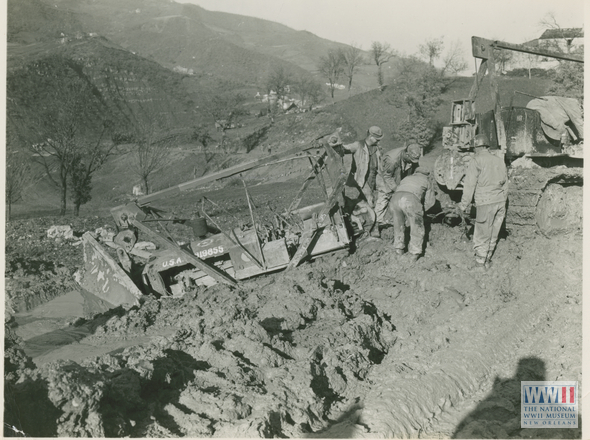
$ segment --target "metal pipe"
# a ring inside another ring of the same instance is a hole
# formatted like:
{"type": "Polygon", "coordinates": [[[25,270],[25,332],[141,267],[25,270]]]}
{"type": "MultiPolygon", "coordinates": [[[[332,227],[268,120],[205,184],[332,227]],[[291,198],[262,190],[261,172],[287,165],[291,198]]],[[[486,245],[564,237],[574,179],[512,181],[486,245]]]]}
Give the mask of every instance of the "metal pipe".
{"type": "MultiPolygon", "coordinates": [[[[144,206],[156,200],[166,198],[192,189],[225,177],[229,177],[236,174],[283,159],[287,156],[313,149],[319,148],[313,141],[308,145],[303,147],[299,146],[266,157],[242,164],[239,164],[222,171],[203,176],[172,187],[143,196],[139,197],[135,202],[140,206],[144,206]]],[[[328,135],[324,134],[313,140],[316,141],[328,135]]]]}
{"type": "Polygon", "coordinates": [[[243,249],[254,262],[261,270],[265,270],[263,267],[247,248],[243,245],[241,243],[238,239],[234,231],[235,240],[227,233],[206,213],[203,208],[202,211],[207,220],[209,221],[220,230],[223,235],[230,240],[230,242],[239,247],[243,249]]]}
{"type": "Polygon", "coordinates": [[[240,173],[240,177],[244,186],[246,196],[247,200],[253,227],[255,234],[257,249],[259,251],[262,265],[264,270],[266,270],[266,265],[264,257],[260,243],[260,241],[257,230],[252,207],[250,197],[246,183],[241,174],[240,173]]]}

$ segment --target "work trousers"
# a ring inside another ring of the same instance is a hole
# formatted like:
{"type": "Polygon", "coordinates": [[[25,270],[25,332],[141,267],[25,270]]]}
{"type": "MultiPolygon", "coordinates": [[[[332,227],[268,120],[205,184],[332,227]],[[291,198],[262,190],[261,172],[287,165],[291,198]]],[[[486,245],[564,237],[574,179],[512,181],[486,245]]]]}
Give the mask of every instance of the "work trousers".
{"type": "Polygon", "coordinates": [[[377,188],[376,192],[377,196],[375,206],[375,213],[377,217],[377,222],[381,224],[385,223],[385,216],[387,212],[388,207],[394,191],[386,192],[377,188]]]}
{"type": "Polygon", "coordinates": [[[425,233],[424,222],[424,208],[420,200],[413,194],[408,192],[400,191],[393,194],[390,205],[391,211],[393,216],[394,232],[394,248],[403,250],[405,247],[405,236],[406,220],[410,228],[410,241],[408,245],[408,250],[411,254],[420,255],[422,252],[423,242],[425,233]]]}
{"type": "Polygon", "coordinates": [[[476,219],[473,237],[473,245],[477,261],[483,263],[490,260],[494,251],[498,238],[499,233],[506,214],[506,202],[501,202],[476,207],[476,219]]]}

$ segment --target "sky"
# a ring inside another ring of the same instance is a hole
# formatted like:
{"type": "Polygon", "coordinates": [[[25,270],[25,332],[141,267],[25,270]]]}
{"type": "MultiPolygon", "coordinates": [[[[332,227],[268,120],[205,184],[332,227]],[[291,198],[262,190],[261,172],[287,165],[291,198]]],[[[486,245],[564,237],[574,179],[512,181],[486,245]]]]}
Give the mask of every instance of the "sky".
{"type": "Polygon", "coordinates": [[[347,44],[354,43],[369,51],[372,41],[386,42],[401,54],[410,55],[418,52],[419,45],[430,39],[443,37],[446,47],[458,42],[470,54],[470,37],[475,36],[506,41],[512,43],[521,43],[538,37],[543,32],[539,22],[549,13],[553,13],[560,27],[582,27],[584,20],[584,0],[342,0],[175,0],[179,2],[196,4],[208,10],[226,12],[256,17],[278,22],[297,30],[306,30],[320,37],[347,44]]]}

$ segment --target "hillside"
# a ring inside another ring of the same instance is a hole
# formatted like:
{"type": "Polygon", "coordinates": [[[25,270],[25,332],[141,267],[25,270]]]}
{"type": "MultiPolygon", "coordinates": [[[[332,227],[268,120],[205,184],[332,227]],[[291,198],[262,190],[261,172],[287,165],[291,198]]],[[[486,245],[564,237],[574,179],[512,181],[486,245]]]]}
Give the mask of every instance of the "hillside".
{"type": "Polygon", "coordinates": [[[196,7],[199,11],[199,16],[206,28],[216,33],[226,40],[245,48],[286,60],[309,71],[316,70],[317,60],[331,49],[345,49],[347,45],[320,38],[307,31],[298,31],[278,23],[253,17],[206,10],[197,6],[184,4],[186,13],[193,13],[196,7]]]}
{"type": "Polygon", "coordinates": [[[272,68],[281,65],[296,75],[314,70],[319,56],[326,53],[328,49],[345,45],[324,40],[310,33],[296,31],[273,22],[230,14],[209,12],[197,6],[159,0],[142,1],[130,0],[123,2],[112,0],[90,1],[57,0],[24,0],[23,5],[15,6],[16,1],[10,0],[9,5],[9,42],[28,42],[45,40],[49,37],[76,37],[80,35],[97,34],[106,38],[126,49],[156,62],[167,68],[183,68],[201,74],[232,81],[235,87],[246,85],[259,86],[272,68]]]}
{"type": "Polygon", "coordinates": [[[190,124],[192,107],[183,84],[183,75],[169,71],[156,63],[134,55],[113,45],[109,41],[99,37],[86,37],[61,44],[49,43],[37,43],[30,45],[9,47],[8,54],[7,92],[9,117],[18,119],[26,126],[33,124],[41,110],[58,106],[64,96],[57,94],[61,86],[67,87],[68,78],[74,78],[88,85],[86,98],[88,105],[84,107],[90,112],[90,102],[96,98],[101,104],[101,113],[106,117],[113,119],[128,119],[133,112],[137,112],[139,107],[150,105],[158,108],[158,112],[169,114],[174,127],[185,127],[190,124]]]}
{"type": "MultiPolygon", "coordinates": [[[[265,156],[269,147],[276,153],[298,145],[305,145],[315,137],[342,128],[341,136],[346,143],[361,138],[370,125],[380,125],[386,133],[381,145],[385,151],[403,144],[403,139],[396,138],[396,124],[404,115],[401,110],[387,103],[384,97],[377,90],[356,95],[346,100],[314,111],[300,114],[286,114],[277,116],[272,124],[267,118],[244,117],[241,121],[245,127],[227,131],[227,148],[223,149],[211,145],[205,152],[199,143],[178,144],[172,152],[172,160],[154,176],[154,191],[182,183],[197,176],[242,162],[254,160],[265,156]],[[247,143],[254,132],[259,134],[253,145],[247,143]]],[[[131,190],[137,178],[129,172],[130,157],[122,156],[113,159],[107,167],[97,175],[94,181],[93,200],[82,208],[83,212],[106,212],[112,207],[131,199],[131,190]]],[[[283,163],[243,174],[250,183],[300,180],[308,171],[309,165],[303,161],[283,163]]],[[[55,212],[58,206],[56,193],[49,188],[38,187],[28,193],[27,202],[16,205],[13,210],[17,216],[29,215],[33,209],[39,212],[55,212]]],[[[507,105],[515,90],[538,96],[544,94],[549,84],[547,79],[505,78],[499,80],[502,102],[507,105]]],[[[459,78],[445,95],[437,113],[437,121],[442,125],[449,123],[450,101],[467,97],[473,78],[459,78]]],[[[489,85],[486,79],[482,85],[476,104],[481,111],[490,109],[489,85]]],[[[517,95],[514,105],[525,105],[529,97],[517,95]]],[[[230,184],[229,179],[224,179],[211,186],[217,188],[230,184]]],[[[431,156],[437,155],[441,146],[441,141],[437,140],[431,156]]],[[[159,206],[165,207],[169,201],[162,201],[159,206]]],[[[219,134],[211,132],[218,139],[219,134]]],[[[197,199],[189,197],[193,203],[197,199]]]]}

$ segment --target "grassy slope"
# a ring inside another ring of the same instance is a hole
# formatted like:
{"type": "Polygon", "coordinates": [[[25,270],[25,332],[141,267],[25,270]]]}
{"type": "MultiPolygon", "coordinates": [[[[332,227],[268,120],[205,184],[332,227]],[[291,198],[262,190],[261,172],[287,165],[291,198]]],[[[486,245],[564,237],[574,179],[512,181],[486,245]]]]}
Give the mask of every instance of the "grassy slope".
{"type": "MultiPolygon", "coordinates": [[[[210,164],[206,164],[198,145],[180,145],[174,150],[171,162],[154,176],[154,191],[184,182],[193,178],[195,171],[197,176],[214,170],[222,164],[226,167],[265,156],[268,146],[275,153],[297,145],[304,145],[310,142],[314,137],[334,131],[337,127],[342,127],[342,137],[346,142],[362,137],[367,127],[374,124],[381,125],[386,135],[382,144],[385,150],[400,145],[400,141],[391,137],[391,129],[394,120],[402,115],[401,111],[386,103],[377,90],[354,96],[349,99],[310,113],[283,115],[277,117],[265,136],[259,142],[259,146],[247,154],[243,148],[227,154],[219,151],[210,164]]],[[[83,212],[101,211],[131,199],[131,190],[137,179],[130,170],[130,156],[121,156],[113,160],[94,180],[93,201],[82,208],[83,212]]],[[[263,181],[282,181],[299,178],[307,173],[308,164],[303,161],[288,162],[246,173],[245,177],[253,183],[263,181]]],[[[548,81],[543,79],[509,78],[500,78],[501,101],[508,104],[515,90],[535,95],[542,95],[548,87],[548,81]]],[[[16,206],[14,212],[18,214],[36,208],[58,206],[57,197],[52,189],[39,186],[33,191],[29,191],[27,202],[16,206]]],[[[450,101],[467,97],[472,83],[472,78],[459,78],[446,94],[437,114],[437,119],[442,123],[449,123],[450,101]]],[[[266,118],[243,119],[245,128],[227,131],[227,135],[235,147],[239,147],[241,139],[254,130],[270,124],[266,118]]],[[[484,111],[492,107],[487,80],[482,85],[476,103],[478,111],[484,111]]],[[[517,95],[514,105],[525,105],[530,98],[517,95]]],[[[212,187],[228,185],[229,179],[225,179],[212,187]]],[[[431,154],[436,155],[440,146],[439,142],[431,154]]]]}
{"type": "MultiPolygon", "coordinates": [[[[247,84],[256,85],[264,79],[270,69],[280,64],[297,74],[306,68],[298,63],[310,58],[297,48],[287,56],[281,56],[282,52],[260,50],[262,46],[271,45],[268,37],[264,42],[253,35],[263,35],[254,29],[272,27],[277,29],[270,35],[276,39],[287,39],[298,32],[272,22],[229,14],[212,14],[197,6],[160,0],[103,0],[96,2],[89,0],[51,0],[59,9],[71,11],[89,32],[95,32],[108,38],[125,48],[155,61],[168,68],[179,66],[192,69],[196,72],[234,81],[236,86],[247,84]],[[236,20],[247,22],[247,35],[241,36],[241,27],[234,26],[236,20]]],[[[305,43],[305,47],[327,47],[335,44],[311,35],[305,43]]]]}
{"type": "MultiPolygon", "coordinates": [[[[25,4],[34,3],[42,6],[56,16],[62,13],[62,18],[54,20],[52,35],[56,35],[60,29],[67,33],[83,31],[97,33],[106,37],[122,47],[153,60],[168,68],[179,66],[192,69],[195,73],[226,80],[225,87],[260,87],[270,70],[281,64],[296,75],[305,71],[310,72],[323,82],[316,70],[319,58],[331,49],[347,47],[346,45],[323,39],[305,31],[297,31],[280,24],[256,18],[225,13],[208,11],[195,5],[177,3],[160,0],[103,0],[99,2],[90,0],[23,0],[25,4]],[[63,14],[67,14],[78,26],[63,27],[63,14]]],[[[376,69],[366,52],[368,64],[360,66],[353,83],[352,93],[360,93],[376,87],[376,69]]],[[[41,13],[35,12],[31,21],[19,20],[22,33],[34,33],[46,26],[41,13]]],[[[349,97],[349,92],[337,90],[335,99],[340,100],[349,97]]],[[[386,79],[391,68],[392,63],[385,70],[386,79]]],[[[345,83],[344,76],[339,82],[345,83]]]]}
{"type": "MultiPolygon", "coordinates": [[[[336,49],[345,49],[347,45],[323,39],[307,31],[297,31],[278,23],[266,20],[221,12],[208,11],[198,7],[203,22],[207,28],[219,34],[225,39],[239,46],[251,49],[289,61],[309,71],[316,70],[317,60],[329,50],[336,49]]],[[[191,5],[187,5],[187,9],[197,8],[191,5]]]]}
{"type": "MultiPolygon", "coordinates": [[[[352,126],[358,135],[362,137],[369,126],[378,125],[384,130],[385,136],[381,144],[385,150],[403,145],[403,140],[395,137],[395,126],[398,119],[405,117],[403,110],[388,104],[385,94],[381,94],[377,89],[366,93],[354,96],[345,101],[339,102],[326,110],[342,115],[352,126]]],[[[536,78],[531,79],[503,77],[499,79],[500,98],[503,105],[509,105],[511,97],[515,95],[513,106],[524,106],[532,98],[518,94],[514,95],[514,91],[520,91],[532,95],[539,96],[545,93],[549,84],[549,80],[536,78]]],[[[444,124],[448,124],[450,120],[451,101],[455,100],[466,99],[473,83],[473,78],[460,76],[443,96],[443,103],[439,106],[436,116],[436,120],[444,124]]],[[[486,77],[481,85],[476,101],[476,108],[478,112],[484,112],[492,108],[491,95],[489,89],[489,81],[486,77]]]]}

